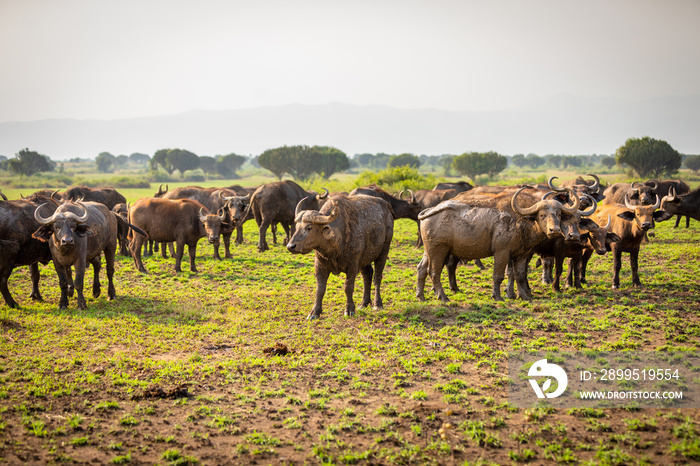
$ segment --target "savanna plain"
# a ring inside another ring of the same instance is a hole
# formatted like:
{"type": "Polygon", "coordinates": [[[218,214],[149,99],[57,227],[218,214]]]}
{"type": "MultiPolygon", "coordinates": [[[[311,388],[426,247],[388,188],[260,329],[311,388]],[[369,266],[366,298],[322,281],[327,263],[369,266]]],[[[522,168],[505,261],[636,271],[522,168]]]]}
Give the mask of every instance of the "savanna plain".
{"type": "MultiPolygon", "coordinates": [[[[446,305],[431,296],[423,304],[415,299],[416,268],[423,250],[415,247],[416,223],[398,219],[382,287],[384,309],[359,308],[355,317],[344,317],[343,276],[330,278],[321,319],[307,322],[314,295],[313,255],[290,255],[280,240],[264,253],[256,252],[257,230],[253,220],[244,224],[245,243],[232,246],[233,259],[214,260],[212,246],[198,242],[197,274],[173,272],[173,259],[146,258],[147,276],[138,273],[129,257],[118,256],[115,277],[117,300],[88,298],[88,310],[79,311],[72,298],[68,310],[58,311],[59,289],[53,266],[40,266],[43,302],[31,301],[28,268],[15,269],[9,285],[21,308],[0,307],[0,463],[17,464],[93,463],[98,464],[513,464],[683,464],[700,461],[700,412],[696,409],[587,409],[517,408],[507,399],[509,350],[538,351],[696,351],[700,346],[700,223],[673,228],[673,220],[658,224],[641,252],[640,273],[644,288],[632,288],[628,256],[624,255],[620,290],[612,290],[612,257],[593,256],[584,289],[566,288],[559,294],[540,281],[541,269],[532,264],[528,275],[535,299],[494,302],[491,298],[492,260],[485,260],[486,271],[467,263],[457,269],[461,293],[449,293],[446,305]]],[[[354,300],[361,302],[362,285],[358,279],[354,300]]],[[[86,273],[86,292],[93,275],[86,273]]],[[[131,202],[139,196],[125,193],[131,202]]]]}

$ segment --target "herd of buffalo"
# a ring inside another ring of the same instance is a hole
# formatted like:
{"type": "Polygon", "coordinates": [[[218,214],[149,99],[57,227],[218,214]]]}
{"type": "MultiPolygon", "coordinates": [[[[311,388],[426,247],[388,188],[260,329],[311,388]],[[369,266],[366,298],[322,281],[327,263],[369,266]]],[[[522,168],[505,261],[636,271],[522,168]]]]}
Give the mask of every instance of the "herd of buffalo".
{"type": "Polygon", "coordinates": [[[167,258],[166,244],[175,259],[175,270],[180,273],[185,244],[188,248],[191,271],[195,272],[196,243],[204,236],[214,247],[214,257],[220,260],[219,247],[223,236],[226,259],[231,257],[230,238],[236,230],[236,242],[242,242],[242,224],[254,218],[259,228],[258,251],[267,251],[266,233],[269,226],[276,243],[276,225],[283,225],[287,250],[295,255],[315,252],[316,296],[309,320],[320,317],[329,274],[345,273],[346,315],[355,314],[353,295],[355,279],[360,272],[364,281],[363,306],[382,307],[380,284],[392,241],[395,218],[410,218],[418,223],[418,245],[425,249],[417,271],[417,297],[423,301],[426,277],[431,277],[433,290],[441,301],[448,301],[441,282],[441,271],[446,265],[451,291],[458,291],[455,272],[459,263],[472,260],[481,267],[480,259],[494,256],[492,298],[501,300],[501,285],[507,274],[506,297],[521,299],[533,298],[527,279],[528,263],[538,253],[544,265],[543,279],[559,292],[564,260],[570,258],[567,285],[579,287],[585,282],[586,265],[593,253],[613,252],[613,289],[620,286],[621,253],[629,253],[633,284],[639,287],[638,258],[641,245],[656,222],[683,216],[700,220],[700,188],[691,191],[686,183],[678,180],[653,180],[604,186],[594,174],[590,180],[579,177],[555,187],[553,176],[546,185],[494,186],[473,187],[467,182],[438,184],[434,189],[392,195],[374,184],[348,193],[308,192],[292,181],[279,181],[252,188],[239,187],[217,188],[184,187],[171,190],[159,188],[153,197],[142,198],[129,205],[116,189],[76,187],[61,193],[45,190],[17,200],[0,199],[0,291],[8,307],[18,306],[8,290],[8,280],[14,267],[29,265],[32,284],[31,299],[40,300],[38,263],[53,262],[59,281],[61,293],[59,308],[67,309],[69,297],[76,293],[78,309],[87,308],[82,288],[87,264],[94,266],[93,297],[100,296],[99,274],[102,254],[105,258],[109,300],[116,296],[113,282],[114,262],[118,245],[122,254],[131,256],[138,271],[147,273],[141,257],[159,250],[167,258]],[[373,282],[375,289],[373,298],[370,292],[373,282]]]}

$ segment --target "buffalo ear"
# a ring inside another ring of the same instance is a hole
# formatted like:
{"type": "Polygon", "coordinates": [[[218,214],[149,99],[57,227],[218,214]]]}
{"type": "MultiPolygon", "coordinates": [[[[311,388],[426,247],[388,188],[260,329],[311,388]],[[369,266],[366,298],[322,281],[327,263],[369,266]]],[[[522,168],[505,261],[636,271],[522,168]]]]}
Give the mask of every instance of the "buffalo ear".
{"type": "Polygon", "coordinates": [[[666,211],[662,210],[658,210],[653,213],[653,217],[655,221],[660,222],[667,220],[673,216],[675,214],[672,214],[666,211]]]}
{"type": "Polygon", "coordinates": [[[613,232],[608,232],[606,236],[606,244],[609,240],[609,242],[617,242],[621,241],[621,237],[615,233],[613,232]]]}
{"type": "Polygon", "coordinates": [[[32,236],[34,238],[41,241],[46,242],[50,239],[53,233],[53,232],[50,226],[42,226],[33,233],[32,236]]]}
{"type": "Polygon", "coordinates": [[[580,229],[584,229],[588,231],[591,231],[598,228],[598,226],[593,220],[586,218],[582,218],[579,223],[579,227],[580,229]]]}
{"type": "Polygon", "coordinates": [[[590,237],[590,232],[586,232],[580,235],[580,239],[581,241],[585,241],[589,239],[590,237]]]}
{"type": "Polygon", "coordinates": [[[75,231],[77,236],[81,237],[88,236],[88,237],[96,235],[95,231],[88,227],[86,226],[80,225],[78,226],[77,226],[75,231]]]}
{"type": "Polygon", "coordinates": [[[635,216],[634,212],[630,211],[624,211],[619,214],[618,213],[618,217],[628,221],[633,221],[635,217],[635,216]]]}
{"type": "Polygon", "coordinates": [[[335,234],[332,229],[329,225],[325,225],[323,228],[322,232],[323,236],[326,240],[330,240],[334,238],[335,234]]]}

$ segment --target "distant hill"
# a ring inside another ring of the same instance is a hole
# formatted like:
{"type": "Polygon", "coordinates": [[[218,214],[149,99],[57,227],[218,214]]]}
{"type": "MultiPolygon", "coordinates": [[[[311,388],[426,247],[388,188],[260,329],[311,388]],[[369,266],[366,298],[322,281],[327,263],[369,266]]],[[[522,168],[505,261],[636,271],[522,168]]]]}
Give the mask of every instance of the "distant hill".
{"type": "Polygon", "coordinates": [[[184,148],[201,155],[236,153],[244,155],[256,155],[267,149],[287,144],[332,145],[351,155],[364,152],[411,153],[432,155],[492,150],[508,155],[517,153],[556,154],[611,154],[629,138],[647,136],[665,140],[681,153],[700,154],[700,96],[662,98],[636,103],[610,99],[584,99],[569,95],[561,95],[552,99],[509,110],[482,112],[464,112],[429,109],[401,109],[382,106],[359,106],[336,103],[321,105],[294,104],[281,106],[222,111],[192,111],[180,114],[143,118],[112,120],[75,120],[65,119],[0,123],[0,155],[11,156],[25,146],[56,159],[94,157],[104,150],[116,155],[140,152],[151,154],[162,148],[184,148]]]}

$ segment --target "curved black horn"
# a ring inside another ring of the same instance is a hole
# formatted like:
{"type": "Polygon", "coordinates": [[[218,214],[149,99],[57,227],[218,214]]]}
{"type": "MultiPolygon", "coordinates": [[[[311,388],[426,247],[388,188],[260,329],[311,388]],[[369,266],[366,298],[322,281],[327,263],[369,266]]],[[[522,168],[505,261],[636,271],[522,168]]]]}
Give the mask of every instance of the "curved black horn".
{"type": "Polygon", "coordinates": [[[41,225],[48,225],[52,223],[53,223],[56,213],[47,218],[42,217],[40,213],[39,214],[40,209],[46,205],[48,204],[44,203],[43,203],[36,208],[34,212],[34,217],[37,222],[41,225]]]}
{"type": "Polygon", "coordinates": [[[588,186],[588,189],[592,190],[596,190],[599,188],[600,184],[600,180],[598,176],[594,174],[589,174],[586,176],[590,176],[594,178],[594,184],[588,186]]]}
{"type": "Polygon", "coordinates": [[[591,204],[591,206],[588,210],[584,211],[580,211],[580,215],[583,216],[589,216],[593,214],[596,211],[597,207],[597,203],[594,198],[587,194],[583,194],[583,196],[587,198],[591,204]]]}
{"type": "Polygon", "coordinates": [[[328,198],[329,192],[325,187],[323,188],[322,188],[325,192],[326,193],[322,195],[318,195],[318,199],[321,200],[328,198]]]}
{"type": "Polygon", "coordinates": [[[307,210],[303,208],[304,203],[308,200],[308,196],[306,197],[305,197],[298,202],[295,208],[295,219],[299,214],[299,213],[305,210],[307,210]]]}
{"type": "Polygon", "coordinates": [[[547,183],[549,188],[553,191],[560,192],[566,192],[567,189],[565,188],[556,187],[553,185],[553,181],[559,177],[553,176],[549,178],[548,183],[547,183]]]}

